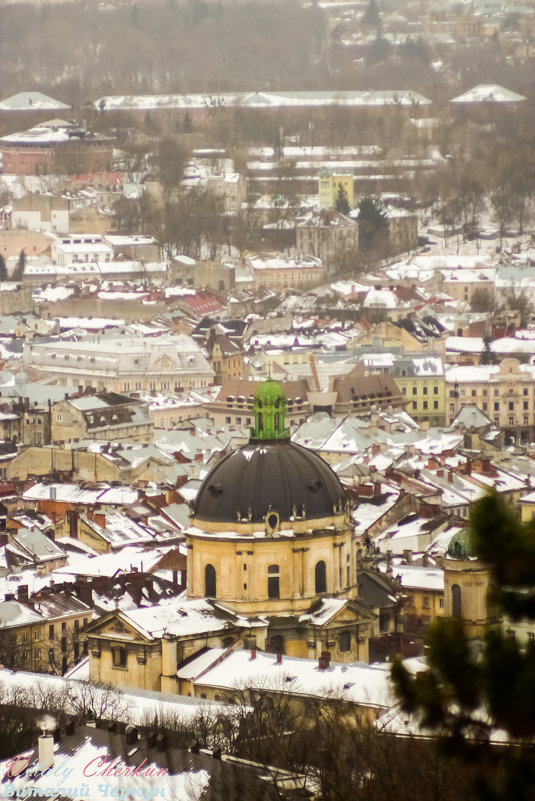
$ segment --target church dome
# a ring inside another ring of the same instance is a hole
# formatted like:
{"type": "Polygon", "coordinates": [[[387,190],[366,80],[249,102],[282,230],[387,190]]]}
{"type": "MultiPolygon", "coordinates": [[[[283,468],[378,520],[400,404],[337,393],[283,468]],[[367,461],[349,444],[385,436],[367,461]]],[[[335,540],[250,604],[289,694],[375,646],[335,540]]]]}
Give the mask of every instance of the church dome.
{"type": "Polygon", "coordinates": [[[196,519],[223,523],[236,522],[268,523],[269,513],[276,514],[282,523],[296,519],[311,520],[330,517],[343,511],[346,499],[344,489],[331,467],[317,454],[290,441],[289,430],[285,426],[286,399],[280,384],[268,378],[257,390],[253,402],[255,425],[251,431],[250,442],[222,459],[210,472],[201,485],[194,506],[193,515],[196,519]]]}
{"type": "Polygon", "coordinates": [[[288,440],[267,442],[260,444],[250,443],[224,458],[215,466],[202,483],[194,505],[194,517],[200,520],[227,522],[246,520],[255,523],[262,523],[271,509],[278,514],[281,521],[288,521],[294,518],[309,519],[329,517],[342,511],[345,501],[344,490],[335,473],[323,459],[313,452],[288,440]]]}
{"type": "Polygon", "coordinates": [[[472,559],[478,557],[473,546],[471,535],[469,529],[462,529],[453,536],[448,546],[446,554],[450,558],[463,560],[466,559],[472,559]]]}

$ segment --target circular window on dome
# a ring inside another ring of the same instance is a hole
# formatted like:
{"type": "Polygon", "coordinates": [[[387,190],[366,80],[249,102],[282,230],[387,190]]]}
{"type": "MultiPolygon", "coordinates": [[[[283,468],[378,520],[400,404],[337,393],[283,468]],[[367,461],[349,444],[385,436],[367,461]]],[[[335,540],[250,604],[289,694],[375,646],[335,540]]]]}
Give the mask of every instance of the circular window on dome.
{"type": "Polygon", "coordinates": [[[269,531],[274,531],[278,527],[279,523],[279,514],[275,511],[270,511],[265,515],[265,520],[266,526],[269,531]]]}

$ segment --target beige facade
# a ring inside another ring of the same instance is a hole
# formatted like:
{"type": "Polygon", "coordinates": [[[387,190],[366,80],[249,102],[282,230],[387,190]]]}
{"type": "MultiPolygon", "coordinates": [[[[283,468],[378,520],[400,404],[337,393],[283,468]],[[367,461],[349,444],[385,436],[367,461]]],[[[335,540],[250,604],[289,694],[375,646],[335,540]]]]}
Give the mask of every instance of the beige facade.
{"type": "Polygon", "coordinates": [[[13,459],[6,464],[6,477],[11,480],[25,481],[28,477],[37,476],[47,476],[54,472],[67,475],[87,481],[127,481],[130,477],[130,471],[126,469],[121,469],[117,464],[98,453],[92,453],[85,450],[71,450],[51,446],[45,447],[34,446],[24,449],[13,459]]]}
{"type": "Polygon", "coordinates": [[[207,348],[211,363],[215,373],[215,384],[220,386],[228,381],[237,379],[238,380],[244,377],[244,355],[240,347],[230,340],[225,334],[217,333],[216,329],[212,329],[208,338],[207,344],[207,348]]]}
{"type": "Polygon", "coordinates": [[[51,406],[51,441],[55,444],[77,442],[84,439],[95,439],[111,441],[127,440],[134,442],[150,442],[153,437],[153,423],[146,405],[134,400],[114,394],[108,393],[104,395],[92,395],[63,400],[51,406]]]}
{"type": "Polygon", "coordinates": [[[213,384],[214,373],[200,347],[188,336],[181,334],[148,339],[137,337],[113,337],[99,336],[78,342],[65,342],[57,341],[25,347],[23,361],[45,375],[53,375],[60,386],[76,389],[81,386],[107,392],[168,391],[203,388],[213,384]]]}
{"type": "MultiPolygon", "coordinates": [[[[253,407],[253,397],[259,383],[252,380],[230,380],[224,382],[216,399],[207,405],[208,413],[216,426],[231,427],[251,426],[254,422],[253,407]]],[[[308,400],[309,387],[306,380],[282,382],[287,399],[287,422],[299,425],[304,422],[311,412],[312,408],[308,400]]]]}
{"type": "Polygon", "coordinates": [[[248,259],[248,265],[253,275],[254,287],[257,290],[261,288],[270,289],[276,292],[280,292],[287,288],[310,287],[317,285],[324,279],[324,268],[320,260],[310,256],[297,259],[285,258],[281,256],[273,257],[258,256],[248,259]]]}
{"type": "Polygon", "coordinates": [[[358,247],[358,223],[332,209],[326,209],[312,215],[309,219],[296,225],[296,247],[298,252],[316,257],[326,264],[331,264],[348,252],[357,253],[358,247]]]}
{"type": "Polygon", "coordinates": [[[402,348],[405,353],[417,354],[424,353],[431,353],[444,356],[445,350],[445,338],[431,338],[426,341],[419,340],[404,328],[389,321],[385,321],[375,325],[368,331],[363,333],[357,338],[355,343],[359,346],[376,346],[379,344],[381,348],[386,349],[391,348],[395,350],[402,348]]]}
{"type": "Polygon", "coordinates": [[[388,225],[389,247],[390,253],[400,253],[414,251],[418,246],[418,220],[417,215],[408,213],[400,214],[395,214],[389,213],[388,218],[388,225]]]}
{"type": "Polygon", "coordinates": [[[171,262],[169,268],[169,278],[172,283],[180,285],[187,285],[199,289],[208,289],[218,292],[227,292],[235,287],[235,270],[233,266],[210,260],[197,262],[189,257],[177,256],[171,262]]]}
{"type": "Polygon", "coordinates": [[[498,625],[499,621],[492,599],[492,590],[490,568],[472,557],[464,556],[457,558],[447,557],[440,561],[444,571],[444,617],[449,618],[462,618],[469,638],[482,637],[489,628],[498,625]]]}
{"type": "Polygon", "coordinates": [[[32,299],[31,289],[16,283],[6,282],[0,284],[0,316],[29,312],[34,310],[35,304],[32,299]]]}
{"type": "Polygon", "coordinates": [[[36,598],[32,604],[25,600],[19,601],[9,596],[0,607],[0,618],[5,614],[9,617],[9,607],[13,608],[13,612],[19,612],[19,617],[27,620],[18,626],[14,620],[3,623],[0,634],[0,651],[5,662],[14,668],[39,673],[63,673],[85,653],[85,636],[82,632],[92,619],[92,610],[76,599],[69,599],[62,614],[59,603],[53,603],[51,611],[46,613],[47,603],[40,604],[36,598]]]}
{"type": "Polygon", "coordinates": [[[90,680],[115,686],[134,687],[161,692],[178,693],[177,668],[179,664],[205,647],[225,647],[239,635],[248,634],[247,626],[243,629],[217,625],[219,621],[214,621],[213,630],[208,626],[202,633],[179,636],[163,634],[153,635],[120,614],[112,613],[91,626],[88,632],[88,646],[90,661],[90,680]]]}
{"type": "Polygon", "coordinates": [[[518,359],[506,358],[498,365],[453,366],[446,369],[446,420],[451,423],[464,404],[475,404],[500,428],[509,436],[526,442],[532,441],[535,435],[535,369],[530,365],[520,363],[518,359]]]}

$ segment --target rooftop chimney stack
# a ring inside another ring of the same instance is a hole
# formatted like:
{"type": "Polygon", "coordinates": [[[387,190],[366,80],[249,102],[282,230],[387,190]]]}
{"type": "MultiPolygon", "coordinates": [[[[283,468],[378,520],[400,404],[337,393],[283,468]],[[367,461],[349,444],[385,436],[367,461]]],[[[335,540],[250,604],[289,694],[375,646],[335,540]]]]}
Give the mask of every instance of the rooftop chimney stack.
{"type": "Polygon", "coordinates": [[[281,654],[280,652],[276,654],[276,664],[281,665],[282,663],[282,652],[281,654]]]}
{"type": "Polygon", "coordinates": [[[331,653],[327,651],[322,651],[320,658],[319,656],[318,666],[319,670],[327,670],[330,665],[331,653]]]}
{"type": "Polygon", "coordinates": [[[40,770],[42,771],[46,770],[54,765],[54,739],[51,733],[43,733],[38,738],[38,758],[40,770]]]}

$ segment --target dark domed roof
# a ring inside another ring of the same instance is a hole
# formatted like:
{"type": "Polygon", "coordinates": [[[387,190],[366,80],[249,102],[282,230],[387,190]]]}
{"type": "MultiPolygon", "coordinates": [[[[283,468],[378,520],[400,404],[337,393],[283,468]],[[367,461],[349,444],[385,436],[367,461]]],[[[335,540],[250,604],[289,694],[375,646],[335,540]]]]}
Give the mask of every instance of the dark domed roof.
{"type": "Polygon", "coordinates": [[[477,555],[473,546],[469,529],[462,529],[453,536],[447,548],[447,556],[456,559],[466,559],[475,558],[477,555]]]}
{"type": "Polygon", "coordinates": [[[340,512],[345,500],[345,493],[336,475],[328,464],[315,453],[288,440],[278,440],[252,442],[222,459],[211,471],[202,483],[194,505],[194,516],[202,520],[224,522],[236,522],[243,519],[256,523],[262,522],[269,509],[277,511],[282,521],[287,521],[293,516],[314,519],[333,515],[335,508],[340,512]]]}

